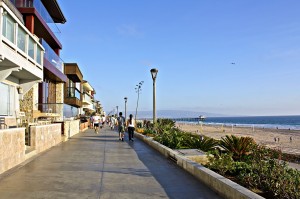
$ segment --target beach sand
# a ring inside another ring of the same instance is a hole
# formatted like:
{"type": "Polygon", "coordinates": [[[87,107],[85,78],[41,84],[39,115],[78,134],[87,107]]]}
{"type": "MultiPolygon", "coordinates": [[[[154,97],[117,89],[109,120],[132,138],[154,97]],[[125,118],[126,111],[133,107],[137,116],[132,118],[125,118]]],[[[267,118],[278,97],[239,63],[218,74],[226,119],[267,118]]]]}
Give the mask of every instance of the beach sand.
{"type": "Polygon", "coordinates": [[[221,137],[225,137],[227,135],[235,135],[240,137],[244,136],[252,137],[258,144],[266,146],[270,148],[280,148],[283,152],[291,154],[300,154],[300,130],[273,129],[259,128],[255,128],[231,126],[221,126],[217,125],[213,126],[213,125],[195,124],[180,123],[176,123],[176,126],[185,131],[200,134],[217,139],[221,139],[221,137]],[[277,141],[275,143],[275,137],[277,141]],[[292,141],[289,139],[292,138],[292,141]],[[279,142],[278,140],[279,137],[279,142]]]}

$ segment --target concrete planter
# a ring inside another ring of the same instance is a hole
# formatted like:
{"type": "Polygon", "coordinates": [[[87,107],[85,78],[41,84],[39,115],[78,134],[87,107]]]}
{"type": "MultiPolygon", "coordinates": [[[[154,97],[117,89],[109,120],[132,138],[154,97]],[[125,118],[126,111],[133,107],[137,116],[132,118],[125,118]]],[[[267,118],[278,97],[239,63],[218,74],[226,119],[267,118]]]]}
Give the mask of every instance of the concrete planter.
{"type": "Polygon", "coordinates": [[[264,198],[254,193],[242,186],[218,174],[195,162],[185,157],[178,152],[171,149],[155,141],[154,141],[152,137],[148,137],[138,133],[135,133],[135,137],[136,137],[143,141],[162,154],[167,158],[169,158],[176,162],[178,166],[182,167],[185,170],[194,176],[209,187],[215,191],[220,195],[225,198],[230,199],[262,199],[264,198]]]}

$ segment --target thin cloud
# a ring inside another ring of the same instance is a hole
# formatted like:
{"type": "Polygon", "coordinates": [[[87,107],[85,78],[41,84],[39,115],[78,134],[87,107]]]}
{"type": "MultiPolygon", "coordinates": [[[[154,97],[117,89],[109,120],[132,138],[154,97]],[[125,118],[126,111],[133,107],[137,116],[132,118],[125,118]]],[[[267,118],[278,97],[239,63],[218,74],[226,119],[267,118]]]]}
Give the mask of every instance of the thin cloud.
{"type": "Polygon", "coordinates": [[[135,36],[133,37],[141,36],[142,34],[142,32],[138,30],[139,29],[135,26],[137,25],[127,24],[122,24],[121,26],[117,27],[117,31],[120,35],[129,36],[135,36]]]}

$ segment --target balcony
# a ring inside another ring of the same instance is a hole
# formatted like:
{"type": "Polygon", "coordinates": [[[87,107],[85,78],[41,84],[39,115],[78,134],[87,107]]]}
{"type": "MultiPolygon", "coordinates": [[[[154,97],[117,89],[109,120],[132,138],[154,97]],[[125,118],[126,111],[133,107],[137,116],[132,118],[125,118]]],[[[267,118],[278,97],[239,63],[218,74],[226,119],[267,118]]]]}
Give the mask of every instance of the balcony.
{"type": "Polygon", "coordinates": [[[84,92],[82,101],[83,105],[89,105],[93,104],[92,99],[90,95],[86,93],[85,94],[84,92]]]}
{"type": "Polygon", "coordinates": [[[64,63],[64,73],[66,74],[68,78],[74,82],[82,82],[83,78],[83,76],[77,64],[78,63],[64,63]]]}
{"type": "Polygon", "coordinates": [[[56,25],[55,23],[58,22],[64,23],[65,21],[64,16],[62,20],[62,13],[56,1],[56,6],[52,5],[55,4],[53,0],[43,2],[48,6],[49,12],[50,10],[52,14],[51,16],[48,11],[45,7],[41,0],[11,0],[11,1],[19,10],[23,15],[25,19],[27,15],[28,16],[35,16],[34,25],[34,34],[36,34],[39,38],[43,38],[54,48],[62,49],[62,45],[61,44],[55,35],[55,33],[60,33],[60,31],[56,25]],[[59,19],[53,20],[52,15],[54,16],[60,15],[59,19]]]}
{"type": "Polygon", "coordinates": [[[35,83],[43,80],[43,70],[44,48],[39,42],[37,37],[31,34],[19,19],[9,7],[2,1],[0,1],[0,43],[1,41],[0,50],[0,65],[1,69],[0,76],[0,80],[2,81],[11,75],[15,78],[19,79],[20,85],[24,84],[23,90],[26,91],[30,89],[32,85],[28,82],[33,82],[35,83]]]}
{"type": "Polygon", "coordinates": [[[64,103],[69,105],[77,107],[81,107],[82,106],[81,97],[80,99],[81,94],[79,90],[75,87],[68,87],[65,92],[65,94],[64,103]]]}

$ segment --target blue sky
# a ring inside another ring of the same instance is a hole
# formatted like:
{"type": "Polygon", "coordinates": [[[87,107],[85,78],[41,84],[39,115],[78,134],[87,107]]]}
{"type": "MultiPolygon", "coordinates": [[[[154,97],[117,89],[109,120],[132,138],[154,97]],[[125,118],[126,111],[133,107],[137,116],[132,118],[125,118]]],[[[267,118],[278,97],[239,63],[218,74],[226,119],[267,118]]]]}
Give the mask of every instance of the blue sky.
{"type": "Polygon", "coordinates": [[[108,113],[118,105],[120,110],[124,110],[124,96],[128,97],[128,110],[135,110],[136,106],[137,95],[134,88],[140,81],[144,81],[140,98],[139,110],[152,110],[152,81],[150,73],[151,67],[159,70],[157,80],[157,110],[183,110],[209,112],[231,115],[300,115],[300,89],[300,1],[296,0],[225,0],[114,0],[93,0],[82,3],[72,3],[66,0],[58,0],[67,20],[67,24],[59,25],[61,32],[58,36],[63,46],[60,57],[66,62],[77,62],[86,80],[90,82],[97,91],[96,99],[100,100],[105,109],[108,113]]]}

